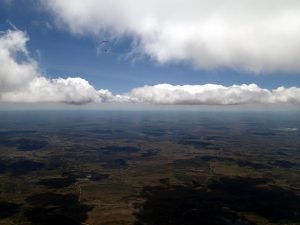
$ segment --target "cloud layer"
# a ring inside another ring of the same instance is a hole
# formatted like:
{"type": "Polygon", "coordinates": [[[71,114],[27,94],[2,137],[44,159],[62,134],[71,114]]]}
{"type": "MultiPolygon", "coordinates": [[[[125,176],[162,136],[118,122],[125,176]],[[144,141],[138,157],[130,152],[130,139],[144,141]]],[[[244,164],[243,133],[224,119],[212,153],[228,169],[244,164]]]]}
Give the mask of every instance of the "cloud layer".
{"type": "Polygon", "coordinates": [[[245,104],[280,104],[285,103],[300,104],[300,88],[294,88],[296,87],[288,88],[280,87],[273,90],[264,89],[259,87],[255,84],[244,85],[235,85],[227,87],[225,86],[213,84],[197,85],[178,85],[176,86],[168,84],[160,84],[153,86],[147,86],[136,88],[127,93],[122,96],[124,101],[128,100],[132,102],[156,104],[192,105],[222,105],[245,104]]]}
{"type": "Polygon", "coordinates": [[[146,55],[160,63],[177,62],[192,63],[196,68],[209,69],[221,67],[225,67],[257,73],[270,73],[279,71],[288,72],[300,72],[300,65],[298,61],[300,57],[300,1],[294,0],[197,0],[114,0],[107,1],[103,0],[74,0],[70,1],[64,0],[46,0],[41,2],[48,10],[54,14],[61,26],[67,27],[71,32],[84,35],[93,35],[100,36],[109,34],[113,37],[131,36],[133,40],[133,52],[146,55]]]}
{"type": "Polygon", "coordinates": [[[103,89],[97,90],[84,79],[80,78],[81,77],[49,79],[40,73],[39,66],[35,60],[31,58],[26,46],[28,39],[26,33],[18,30],[9,30],[0,34],[0,102],[17,102],[24,103],[47,102],[75,104],[100,103],[136,103],[186,105],[220,105],[243,104],[300,104],[300,88],[295,87],[287,88],[281,87],[271,90],[261,88],[254,84],[226,86],[212,84],[198,85],[181,85],[160,84],[152,86],[147,86],[135,88],[126,93],[119,95],[113,95],[110,91],[103,89]]]}

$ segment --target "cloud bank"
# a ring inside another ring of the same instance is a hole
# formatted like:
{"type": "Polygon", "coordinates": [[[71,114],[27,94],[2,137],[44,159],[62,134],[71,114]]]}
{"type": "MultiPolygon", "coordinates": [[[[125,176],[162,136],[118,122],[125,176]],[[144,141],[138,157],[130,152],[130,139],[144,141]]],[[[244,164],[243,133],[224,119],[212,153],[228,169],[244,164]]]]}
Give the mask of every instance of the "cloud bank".
{"type": "Polygon", "coordinates": [[[141,103],[160,104],[185,105],[222,105],[245,104],[280,104],[285,103],[300,104],[300,88],[293,87],[289,88],[280,87],[273,90],[263,89],[254,84],[245,85],[247,84],[227,86],[213,84],[197,85],[179,85],[161,84],[153,86],[146,86],[132,89],[130,92],[121,96],[124,100],[141,103]]]}
{"type": "Polygon", "coordinates": [[[71,0],[42,0],[42,4],[54,15],[60,25],[77,34],[102,36],[109,34],[113,37],[129,36],[133,38],[133,52],[145,55],[160,63],[178,62],[191,63],[195,68],[210,69],[224,67],[256,73],[289,72],[300,72],[300,65],[298,60],[300,56],[300,1],[296,0],[176,0],[107,0],[71,0]]]}
{"type": "Polygon", "coordinates": [[[259,87],[255,84],[226,86],[212,84],[198,85],[180,85],[160,84],[152,86],[147,86],[135,88],[126,93],[119,95],[113,95],[110,91],[103,89],[97,90],[84,79],[78,77],[49,79],[41,73],[37,62],[31,57],[26,47],[28,39],[26,33],[18,30],[9,30],[0,34],[0,102],[29,103],[46,102],[76,104],[99,103],[136,103],[184,105],[220,105],[243,104],[300,104],[300,88],[294,87],[288,88],[282,87],[272,90],[264,89],[259,87]]]}

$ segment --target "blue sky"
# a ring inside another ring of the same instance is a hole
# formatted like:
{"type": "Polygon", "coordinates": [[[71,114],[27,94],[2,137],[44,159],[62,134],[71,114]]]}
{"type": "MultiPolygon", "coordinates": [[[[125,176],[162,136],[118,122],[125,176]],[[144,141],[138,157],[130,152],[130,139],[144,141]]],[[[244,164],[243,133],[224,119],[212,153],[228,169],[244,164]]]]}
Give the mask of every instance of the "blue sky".
{"type": "Polygon", "coordinates": [[[263,105],[278,104],[300,105],[300,1],[290,0],[165,0],[48,0],[0,0],[0,103],[58,103],[82,105],[91,103],[126,104],[183,105],[234,105],[257,104],[263,105]]]}
{"type": "Polygon", "coordinates": [[[11,24],[15,25],[19,30],[26,31],[30,39],[27,44],[32,57],[38,61],[43,72],[49,77],[57,77],[80,76],[87,80],[97,89],[104,88],[108,89],[114,93],[123,93],[135,87],[165,83],[180,85],[187,84],[203,84],[210,83],[221,84],[227,86],[234,84],[244,84],[255,83],[260,86],[266,88],[275,88],[279,86],[300,86],[300,79],[299,72],[277,72],[257,74],[228,68],[201,69],[195,69],[190,63],[176,62],[169,62],[164,64],[160,64],[146,56],[136,61],[131,57],[125,57],[130,51],[131,37],[121,37],[116,40],[111,40],[108,53],[97,54],[97,43],[107,39],[100,35],[96,37],[74,34],[60,27],[55,24],[54,16],[45,10],[35,1],[13,1],[9,4],[1,3],[0,12],[0,30],[4,31],[12,28],[11,24]]]}

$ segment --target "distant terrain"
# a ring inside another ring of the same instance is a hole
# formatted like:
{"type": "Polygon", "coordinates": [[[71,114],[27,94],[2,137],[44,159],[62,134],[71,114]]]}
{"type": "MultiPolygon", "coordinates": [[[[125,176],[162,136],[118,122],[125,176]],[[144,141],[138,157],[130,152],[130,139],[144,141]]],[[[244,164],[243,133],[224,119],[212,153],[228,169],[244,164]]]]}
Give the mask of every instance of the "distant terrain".
{"type": "Polygon", "coordinates": [[[135,225],[235,225],[300,224],[300,116],[296,113],[266,112],[262,113],[220,112],[186,112],[164,111],[158,112],[76,111],[2,111],[0,117],[0,225],[135,225]]]}

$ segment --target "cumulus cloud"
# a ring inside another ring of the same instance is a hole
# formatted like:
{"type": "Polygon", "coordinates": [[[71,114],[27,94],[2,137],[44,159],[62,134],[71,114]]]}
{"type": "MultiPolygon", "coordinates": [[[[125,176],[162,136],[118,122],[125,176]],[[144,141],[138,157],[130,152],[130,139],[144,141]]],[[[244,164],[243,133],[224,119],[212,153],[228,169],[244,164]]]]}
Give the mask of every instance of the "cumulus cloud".
{"type": "Polygon", "coordinates": [[[9,102],[23,102],[27,103],[42,102],[47,102],[75,104],[85,104],[93,102],[102,102],[107,100],[113,95],[107,90],[101,90],[97,91],[85,80],[81,78],[69,78],[65,79],[61,78],[55,79],[47,79],[44,77],[39,77],[32,80],[26,87],[21,89],[22,90],[7,92],[2,94],[2,101],[9,102]]]}
{"type": "Polygon", "coordinates": [[[0,36],[0,90],[3,91],[14,89],[27,84],[34,78],[39,76],[38,66],[36,62],[30,58],[28,52],[26,48],[26,43],[28,39],[27,35],[23,32],[18,30],[14,31],[9,30],[0,36]],[[20,58],[19,61],[16,59],[20,58]]]}
{"type": "Polygon", "coordinates": [[[161,84],[153,86],[146,86],[132,89],[129,93],[117,97],[126,102],[146,103],[155,104],[189,105],[222,105],[245,104],[280,104],[284,103],[300,104],[300,88],[293,87],[289,88],[280,87],[273,90],[264,89],[257,86],[256,84],[225,86],[213,84],[197,85],[180,85],[161,84]]]}
{"type": "Polygon", "coordinates": [[[31,57],[26,47],[26,43],[28,40],[27,34],[19,30],[9,31],[0,34],[0,102],[18,102],[25,103],[46,102],[76,104],[97,103],[134,103],[186,105],[220,105],[243,104],[270,104],[279,103],[300,104],[300,88],[294,87],[289,88],[281,87],[271,90],[260,88],[256,84],[225,86],[213,84],[197,85],[180,85],[160,84],[152,86],[147,86],[135,88],[126,93],[118,95],[113,95],[110,91],[103,89],[97,90],[84,79],[79,77],[49,79],[40,72],[38,63],[31,57]]]}
{"type": "Polygon", "coordinates": [[[48,79],[40,73],[38,64],[35,60],[31,58],[26,46],[28,39],[27,34],[19,30],[9,30],[0,34],[0,101],[5,102],[59,102],[75,104],[83,104],[91,102],[101,102],[111,97],[111,93],[106,90],[97,90],[85,80],[81,78],[69,78],[65,79],[61,78],[53,79],[48,79]]]}
{"type": "Polygon", "coordinates": [[[192,63],[196,68],[209,69],[221,67],[225,67],[257,73],[268,73],[280,71],[289,72],[300,72],[300,65],[298,61],[300,57],[300,1],[296,0],[187,0],[112,0],[108,1],[102,0],[71,0],[47,0],[41,1],[49,11],[53,13],[62,26],[66,27],[74,33],[86,35],[98,35],[109,34],[113,37],[131,36],[133,40],[133,52],[144,54],[160,63],[175,62],[192,63]]]}

